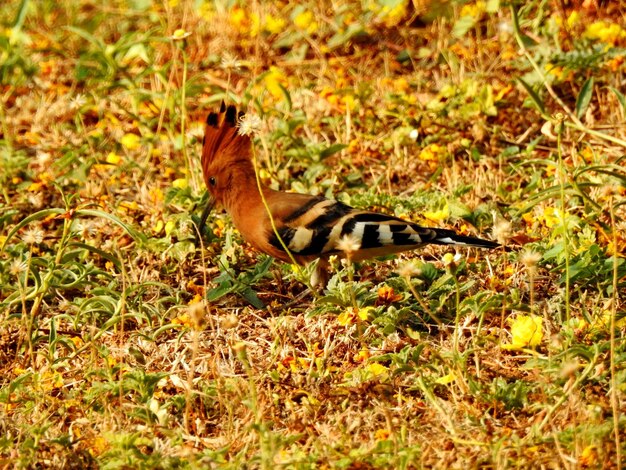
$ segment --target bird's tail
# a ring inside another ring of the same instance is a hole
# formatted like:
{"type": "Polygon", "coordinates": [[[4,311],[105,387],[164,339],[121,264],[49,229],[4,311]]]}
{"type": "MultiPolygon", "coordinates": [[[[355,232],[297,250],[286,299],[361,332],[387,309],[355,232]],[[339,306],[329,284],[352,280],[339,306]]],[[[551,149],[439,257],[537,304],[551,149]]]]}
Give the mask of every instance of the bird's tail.
{"type": "Polygon", "coordinates": [[[492,241],[470,236],[466,236],[460,235],[451,230],[443,229],[432,229],[436,232],[436,237],[428,241],[433,244],[444,245],[453,245],[468,246],[491,249],[501,247],[499,243],[492,241]]]}

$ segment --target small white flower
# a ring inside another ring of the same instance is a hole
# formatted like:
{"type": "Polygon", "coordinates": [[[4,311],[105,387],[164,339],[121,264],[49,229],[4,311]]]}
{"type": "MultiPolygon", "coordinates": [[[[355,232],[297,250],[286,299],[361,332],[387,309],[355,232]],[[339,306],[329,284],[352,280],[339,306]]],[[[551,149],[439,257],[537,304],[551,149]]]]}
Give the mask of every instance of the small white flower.
{"type": "Polygon", "coordinates": [[[508,221],[504,219],[497,219],[494,225],[492,230],[493,236],[500,244],[506,244],[507,240],[512,236],[512,224],[508,221]]]}
{"type": "Polygon", "coordinates": [[[354,252],[360,249],[361,245],[361,240],[357,237],[351,234],[347,234],[340,239],[337,244],[337,248],[341,251],[345,252],[349,255],[354,252]]]}
{"type": "Polygon", "coordinates": [[[498,23],[497,28],[500,33],[511,34],[515,31],[514,30],[513,26],[510,22],[504,21],[502,21],[498,23]]]}
{"type": "Polygon", "coordinates": [[[537,265],[542,258],[541,254],[537,252],[529,250],[522,252],[519,257],[519,261],[525,266],[528,271],[532,273],[536,272],[537,265]]]}
{"type": "Polygon", "coordinates": [[[45,235],[44,231],[40,228],[36,227],[33,227],[24,232],[22,236],[22,240],[26,243],[30,245],[38,244],[42,243],[45,235]]]}
{"type": "Polygon", "coordinates": [[[27,269],[27,265],[26,261],[18,259],[15,259],[11,264],[9,270],[12,275],[17,275],[23,272],[27,269]]]}
{"type": "Polygon", "coordinates": [[[86,104],[87,100],[85,96],[79,93],[74,97],[70,100],[70,106],[72,110],[76,110],[80,108],[86,104]]]}
{"type": "Polygon", "coordinates": [[[404,278],[410,278],[421,275],[422,271],[417,265],[417,263],[413,260],[409,260],[411,261],[407,261],[398,267],[397,271],[400,276],[404,278]]]}
{"type": "Polygon", "coordinates": [[[251,135],[256,133],[261,129],[262,121],[259,116],[255,115],[245,114],[239,121],[239,129],[238,133],[243,136],[251,135]]]}
{"type": "Polygon", "coordinates": [[[38,209],[42,207],[43,207],[43,197],[42,193],[30,193],[27,198],[29,204],[38,209]]]}
{"type": "Polygon", "coordinates": [[[42,166],[46,165],[51,159],[51,154],[47,152],[41,151],[37,151],[36,155],[37,163],[42,166]]]}
{"type": "Polygon", "coordinates": [[[232,55],[227,52],[223,54],[220,66],[224,69],[227,70],[236,70],[241,67],[241,62],[235,57],[237,56],[232,55]]]}

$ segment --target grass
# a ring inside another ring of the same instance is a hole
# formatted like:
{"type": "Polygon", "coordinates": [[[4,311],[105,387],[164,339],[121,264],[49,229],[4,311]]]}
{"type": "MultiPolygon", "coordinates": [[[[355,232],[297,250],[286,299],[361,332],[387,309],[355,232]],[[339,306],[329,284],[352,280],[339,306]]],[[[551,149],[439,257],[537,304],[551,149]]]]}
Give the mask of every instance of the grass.
{"type": "Polygon", "coordinates": [[[624,169],[626,100],[623,94],[626,25],[617,22],[619,4],[573,6],[530,1],[513,8],[501,2],[339,2],[331,3],[237,2],[35,2],[10,0],[0,11],[0,465],[9,467],[150,468],[190,467],[249,468],[621,468],[626,450],[624,407],[626,381],[624,332],[626,177],[624,169]],[[491,252],[427,247],[415,253],[357,264],[334,262],[334,275],[324,292],[303,295],[311,270],[274,262],[245,245],[225,214],[213,214],[201,247],[196,245],[196,224],[206,200],[198,161],[205,117],[224,99],[262,118],[255,149],[259,179],[271,187],[332,196],[352,205],[392,213],[424,224],[453,227],[462,233],[494,237],[509,248],[491,252]]]}

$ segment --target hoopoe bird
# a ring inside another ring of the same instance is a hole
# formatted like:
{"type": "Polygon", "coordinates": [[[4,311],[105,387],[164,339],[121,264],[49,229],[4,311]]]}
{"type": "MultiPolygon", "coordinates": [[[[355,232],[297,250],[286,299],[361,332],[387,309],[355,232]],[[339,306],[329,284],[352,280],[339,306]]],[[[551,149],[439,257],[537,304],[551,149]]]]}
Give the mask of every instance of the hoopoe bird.
{"type": "Polygon", "coordinates": [[[199,229],[202,235],[207,216],[215,205],[223,207],[230,215],[234,224],[245,240],[256,249],[282,261],[304,264],[320,259],[311,281],[312,285],[324,285],[328,279],[328,258],[333,255],[355,261],[412,250],[426,244],[459,245],[493,249],[501,245],[495,242],[474,237],[460,235],[449,229],[424,227],[400,218],[380,213],[356,209],[343,203],[320,196],[285,192],[259,186],[251,158],[252,144],[249,136],[237,127],[244,114],[233,105],[226,106],[222,101],[219,113],[211,112],[207,118],[201,161],[204,178],[209,194],[209,202],[202,216],[199,229]]]}

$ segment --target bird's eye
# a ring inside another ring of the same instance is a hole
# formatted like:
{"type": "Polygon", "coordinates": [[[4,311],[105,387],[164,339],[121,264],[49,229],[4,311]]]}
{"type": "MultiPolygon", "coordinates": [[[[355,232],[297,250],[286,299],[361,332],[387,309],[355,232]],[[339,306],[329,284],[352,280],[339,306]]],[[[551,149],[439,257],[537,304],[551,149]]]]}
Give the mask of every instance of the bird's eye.
{"type": "Polygon", "coordinates": [[[214,187],[216,185],[216,181],[215,177],[210,177],[209,180],[209,184],[214,187]]]}

